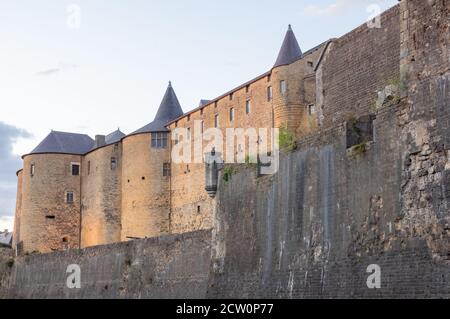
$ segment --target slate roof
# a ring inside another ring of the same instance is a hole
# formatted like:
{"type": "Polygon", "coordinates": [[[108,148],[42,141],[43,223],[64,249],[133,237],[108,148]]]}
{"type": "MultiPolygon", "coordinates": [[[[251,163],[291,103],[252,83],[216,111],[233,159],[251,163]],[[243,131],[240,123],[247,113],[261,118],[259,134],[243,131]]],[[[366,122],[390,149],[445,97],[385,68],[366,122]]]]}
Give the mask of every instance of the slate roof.
{"type": "Polygon", "coordinates": [[[118,142],[121,141],[122,138],[126,136],[125,134],[118,129],[118,130],[115,131],[107,135],[105,139],[106,145],[113,144],[118,142]]]}
{"type": "Polygon", "coordinates": [[[64,132],[52,131],[30,154],[52,153],[71,154],[82,155],[86,153],[91,150],[94,144],[94,140],[87,135],[83,134],[70,133],[64,132]]]}
{"type": "Polygon", "coordinates": [[[285,37],[277,59],[274,68],[284,65],[288,65],[300,59],[303,55],[294,33],[292,29],[291,25],[289,25],[288,30],[285,37]]]}
{"type": "Polygon", "coordinates": [[[202,107],[210,103],[211,101],[212,100],[201,99],[199,103],[199,107],[202,107]]]}
{"type": "Polygon", "coordinates": [[[0,232],[0,245],[2,244],[4,245],[11,246],[12,242],[12,238],[13,234],[12,232],[0,232]]]}
{"type": "Polygon", "coordinates": [[[153,122],[150,123],[129,135],[134,135],[143,133],[158,132],[168,132],[166,125],[171,121],[183,115],[183,111],[173,88],[171,82],[169,82],[169,85],[164,96],[153,122]]]}

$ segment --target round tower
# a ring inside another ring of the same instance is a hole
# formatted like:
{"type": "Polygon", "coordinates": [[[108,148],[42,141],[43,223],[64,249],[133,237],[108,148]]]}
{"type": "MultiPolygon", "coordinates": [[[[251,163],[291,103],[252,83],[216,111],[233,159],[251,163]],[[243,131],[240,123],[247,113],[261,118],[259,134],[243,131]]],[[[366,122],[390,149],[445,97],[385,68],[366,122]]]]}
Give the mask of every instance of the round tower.
{"type": "Polygon", "coordinates": [[[122,171],[122,146],[121,139],[126,136],[119,130],[118,130],[106,136],[102,135],[96,135],[94,149],[83,157],[82,167],[83,166],[82,190],[81,247],[86,247],[121,242],[121,211],[122,171]]]}
{"type": "Polygon", "coordinates": [[[122,230],[121,240],[127,240],[157,236],[169,232],[170,196],[170,166],[169,131],[166,127],[167,123],[183,115],[182,109],[170,82],[154,121],[124,138],[122,142],[123,149],[122,178],[122,230]]]}
{"type": "Polygon", "coordinates": [[[22,174],[22,204],[20,218],[20,239],[23,252],[48,252],[79,247],[80,229],[81,165],[81,155],[92,148],[93,140],[86,135],[57,132],[52,131],[36,149],[23,157],[24,167],[22,174]]]}
{"type": "Polygon", "coordinates": [[[299,128],[305,109],[303,101],[304,92],[302,83],[302,79],[304,74],[304,67],[301,59],[303,55],[291,26],[290,24],[284,40],[277,59],[271,74],[271,87],[268,88],[267,94],[272,96],[274,116],[274,126],[277,128],[286,128],[293,133],[298,133],[297,130],[299,128]]]}

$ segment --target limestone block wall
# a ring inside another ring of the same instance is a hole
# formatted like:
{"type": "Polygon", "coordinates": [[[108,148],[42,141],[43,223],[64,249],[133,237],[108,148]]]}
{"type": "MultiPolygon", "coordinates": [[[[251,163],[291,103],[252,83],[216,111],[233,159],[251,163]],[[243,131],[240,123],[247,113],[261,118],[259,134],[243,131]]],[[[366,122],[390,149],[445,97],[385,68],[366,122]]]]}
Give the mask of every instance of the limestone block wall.
{"type": "Polygon", "coordinates": [[[36,154],[24,157],[24,169],[22,177],[22,209],[20,227],[20,238],[24,245],[24,252],[47,252],[69,248],[79,248],[80,228],[81,181],[81,176],[72,176],[71,163],[81,164],[81,156],[61,154],[36,154]],[[66,203],[66,192],[74,192],[74,203],[66,203]],[[31,175],[31,164],[35,165],[34,175],[31,175]]]}
{"type": "MultiPolygon", "coordinates": [[[[219,128],[222,132],[225,146],[226,128],[268,128],[273,128],[272,101],[268,101],[267,94],[267,88],[273,84],[272,77],[268,73],[256,79],[213,101],[204,107],[193,112],[169,126],[172,131],[177,128],[191,128],[191,140],[192,144],[196,138],[194,127],[196,121],[203,121],[205,133],[209,128],[215,128],[215,116],[218,116],[219,128]],[[230,120],[230,108],[234,108],[234,120],[230,120]],[[248,100],[250,104],[250,113],[246,113],[246,104],[248,100]]],[[[171,192],[171,232],[176,233],[212,228],[212,218],[215,205],[214,200],[209,198],[205,190],[204,163],[186,163],[180,164],[172,163],[171,192]]],[[[241,142],[236,140],[234,147],[234,156],[240,149],[247,149],[247,141],[241,142]]],[[[203,141],[203,154],[211,149],[207,147],[211,141],[203,141]]],[[[227,154],[224,148],[221,153],[225,159],[227,154]]],[[[272,146],[269,140],[268,148],[272,146]]],[[[194,149],[192,145],[192,154],[194,154],[194,149]]],[[[172,140],[172,148],[175,146],[172,140]]]]}
{"type": "Polygon", "coordinates": [[[322,126],[326,128],[346,121],[350,118],[357,117],[374,112],[377,99],[377,92],[383,90],[388,84],[399,84],[400,74],[399,62],[400,50],[400,30],[399,7],[398,5],[381,14],[381,28],[370,28],[365,24],[333,41],[319,67],[317,80],[318,110],[320,114],[322,126]]]}
{"type": "Polygon", "coordinates": [[[81,246],[84,247],[114,243],[120,241],[121,239],[122,181],[122,144],[118,143],[100,148],[90,153],[83,157],[82,184],[82,204],[81,246]],[[111,163],[113,158],[116,163],[111,163]]]}
{"type": "Polygon", "coordinates": [[[20,170],[17,174],[17,185],[16,206],[15,215],[14,230],[13,243],[13,247],[17,247],[17,244],[21,241],[20,230],[21,223],[22,205],[22,186],[23,174],[23,170],[20,170]]]}
{"type": "Polygon", "coordinates": [[[170,163],[169,148],[163,149],[155,149],[151,148],[151,134],[140,134],[125,138],[122,142],[123,151],[122,164],[122,221],[121,240],[124,241],[133,238],[143,238],[156,236],[169,233],[169,205],[170,201],[169,190],[169,183],[170,177],[163,177],[163,163],[170,163]]]}

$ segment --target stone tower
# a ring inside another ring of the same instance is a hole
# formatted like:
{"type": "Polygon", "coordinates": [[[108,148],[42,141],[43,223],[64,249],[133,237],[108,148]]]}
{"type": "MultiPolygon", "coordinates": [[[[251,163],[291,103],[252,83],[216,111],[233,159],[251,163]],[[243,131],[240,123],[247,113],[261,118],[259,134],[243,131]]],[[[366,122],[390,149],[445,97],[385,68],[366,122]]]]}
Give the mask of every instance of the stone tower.
{"type": "Polygon", "coordinates": [[[21,194],[22,202],[20,216],[20,238],[17,244],[23,243],[23,252],[30,252],[37,251],[46,252],[71,248],[78,248],[80,244],[79,240],[81,231],[80,224],[81,188],[81,166],[82,156],[92,148],[94,142],[89,136],[85,135],[52,131],[30,154],[24,155],[24,168],[21,174],[22,189],[21,194]]]}
{"type": "Polygon", "coordinates": [[[303,54],[290,24],[275,64],[273,67],[271,75],[271,87],[268,88],[267,95],[272,94],[274,122],[274,126],[278,128],[284,127],[299,137],[305,133],[305,123],[307,116],[306,112],[308,104],[308,93],[313,92],[313,88],[308,87],[308,82],[315,82],[314,78],[309,81],[308,76],[314,75],[313,66],[309,60],[304,58],[306,54],[303,54]]]}
{"type": "Polygon", "coordinates": [[[170,82],[169,85],[153,122],[130,134],[123,139],[122,186],[122,230],[121,239],[126,240],[156,236],[169,232],[170,194],[170,139],[169,130],[165,127],[169,122],[183,115],[182,109],[170,82]]]}
{"type": "Polygon", "coordinates": [[[82,162],[83,171],[82,180],[82,195],[81,218],[81,247],[114,243],[120,241],[121,237],[121,217],[122,151],[122,146],[121,139],[126,135],[118,130],[106,136],[97,135],[95,139],[95,144],[92,150],[83,157],[82,162]]]}

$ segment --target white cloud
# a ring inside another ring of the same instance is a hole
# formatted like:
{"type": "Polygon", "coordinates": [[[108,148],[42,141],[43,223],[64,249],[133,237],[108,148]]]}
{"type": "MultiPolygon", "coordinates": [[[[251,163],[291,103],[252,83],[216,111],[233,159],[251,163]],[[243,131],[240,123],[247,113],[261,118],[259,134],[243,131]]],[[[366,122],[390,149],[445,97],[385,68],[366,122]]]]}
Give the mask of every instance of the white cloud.
{"type": "Polygon", "coordinates": [[[6,229],[10,231],[14,230],[13,229],[14,223],[14,217],[10,216],[0,216],[0,231],[2,231],[6,229]]]}
{"type": "Polygon", "coordinates": [[[330,4],[326,5],[320,5],[312,4],[308,5],[302,10],[302,14],[310,16],[317,16],[326,17],[337,16],[342,14],[350,9],[354,6],[364,4],[362,5],[367,5],[376,4],[386,6],[386,5],[390,6],[395,4],[394,0],[359,0],[334,0],[334,2],[330,4]]]}

